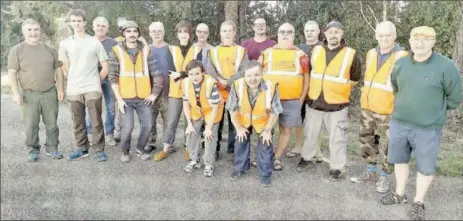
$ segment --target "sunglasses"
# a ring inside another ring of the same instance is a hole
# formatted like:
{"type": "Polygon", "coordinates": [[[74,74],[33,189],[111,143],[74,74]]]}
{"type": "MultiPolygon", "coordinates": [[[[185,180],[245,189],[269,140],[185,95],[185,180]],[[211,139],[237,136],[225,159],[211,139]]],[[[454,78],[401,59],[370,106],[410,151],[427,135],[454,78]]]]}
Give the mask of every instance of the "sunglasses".
{"type": "Polygon", "coordinates": [[[196,33],[199,34],[204,34],[205,35],[209,33],[208,31],[201,31],[197,30],[196,33]]]}
{"type": "Polygon", "coordinates": [[[285,35],[285,34],[288,35],[292,35],[294,32],[291,30],[286,30],[288,31],[282,30],[278,31],[278,34],[285,35]]]}

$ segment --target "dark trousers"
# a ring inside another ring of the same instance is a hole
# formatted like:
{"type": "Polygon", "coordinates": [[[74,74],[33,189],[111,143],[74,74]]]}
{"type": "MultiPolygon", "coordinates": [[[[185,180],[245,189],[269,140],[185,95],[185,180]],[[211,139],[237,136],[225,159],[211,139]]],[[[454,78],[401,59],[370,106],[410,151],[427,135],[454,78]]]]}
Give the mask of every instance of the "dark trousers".
{"type": "Polygon", "coordinates": [[[216,151],[219,152],[220,150],[220,142],[222,139],[222,132],[225,119],[225,112],[227,113],[228,123],[228,136],[227,153],[234,153],[234,150],[236,133],[235,129],[231,121],[231,119],[230,114],[228,110],[224,110],[223,112],[222,119],[219,123],[219,127],[217,144],[216,151]]]}
{"type": "Polygon", "coordinates": [[[132,132],[134,128],[134,112],[137,113],[140,125],[140,131],[137,145],[137,149],[145,153],[144,148],[147,144],[152,126],[152,106],[147,105],[143,103],[143,100],[139,99],[135,99],[131,100],[125,100],[127,107],[125,107],[125,114],[120,113],[121,138],[120,145],[121,150],[125,153],[129,153],[131,145],[132,132]]]}
{"type": "Polygon", "coordinates": [[[87,99],[85,95],[81,95],[81,100],[79,101],[70,100],[70,104],[72,117],[74,124],[74,133],[75,137],[79,150],[86,151],[90,148],[90,144],[88,140],[86,124],[85,118],[86,114],[86,107],[87,107],[91,122],[92,126],[92,141],[93,147],[96,152],[104,150],[105,143],[104,130],[102,119],[102,98],[92,99],[87,99]]]}
{"type": "MultiPolygon", "coordinates": [[[[258,166],[257,166],[260,177],[270,177],[272,173],[273,169],[273,147],[272,143],[268,144],[263,144],[262,139],[259,137],[255,152],[256,157],[258,166]]],[[[250,169],[250,146],[251,142],[252,128],[249,129],[250,132],[246,140],[241,143],[237,139],[235,143],[234,162],[234,172],[244,172],[250,169]]]]}

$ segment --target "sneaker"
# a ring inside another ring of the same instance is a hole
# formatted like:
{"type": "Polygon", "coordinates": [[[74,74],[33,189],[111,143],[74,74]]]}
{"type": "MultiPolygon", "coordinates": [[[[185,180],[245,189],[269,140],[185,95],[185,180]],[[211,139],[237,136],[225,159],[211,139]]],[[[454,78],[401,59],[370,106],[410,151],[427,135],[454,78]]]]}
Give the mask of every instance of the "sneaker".
{"type": "Polygon", "coordinates": [[[190,161],[189,152],[187,148],[185,148],[184,151],[184,160],[186,161],[190,161]]]}
{"type": "Polygon", "coordinates": [[[329,174],[329,180],[332,181],[337,181],[343,178],[343,177],[345,173],[345,169],[340,170],[338,169],[330,169],[329,174]]]}
{"type": "Polygon", "coordinates": [[[372,181],[376,181],[377,179],[377,174],[373,172],[367,171],[369,170],[364,170],[360,175],[356,177],[352,177],[350,180],[355,183],[360,183],[372,181]]]}
{"type": "Polygon", "coordinates": [[[408,213],[409,218],[412,220],[424,220],[425,218],[425,207],[423,203],[419,202],[413,202],[411,210],[408,213]]]}
{"type": "Polygon", "coordinates": [[[168,149],[168,153],[175,153],[176,151],[175,147],[173,146],[169,146],[168,149]]]}
{"type": "Polygon", "coordinates": [[[261,177],[260,180],[260,185],[263,187],[269,187],[270,185],[270,177],[261,177]]]}
{"type": "Polygon", "coordinates": [[[228,179],[231,181],[236,181],[240,179],[244,176],[245,172],[241,171],[239,172],[233,172],[231,177],[228,179]]]}
{"type": "Polygon", "coordinates": [[[317,163],[322,163],[323,161],[324,160],[320,157],[315,156],[315,158],[314,156],[311,160],[317,163]]]}
{"type": "Polygon", "coordinates": [[[192,161],[189,161],[189,162],[184,168],[185,171],[188,172],[192,172],[196,167],[196,162],[192,161]]]}
{"type": "Polygon", "coordinates": [[[157,148],[154,146],[147,145],[144,147],[144,151],[147,153],[153,153],[151,152],[157,148]]]}
{"type": "Polygon", "coordinates": [[[110,134],[106,136],[106,144],[110,146],[115,146],[117,144],[114,138],[114,135],[112,134],[110,134]]]}
{"type": "Polygon", "coordinates": [[[60,152],[56,151],[50,153],[49,152],[45,152],[47,153],[45,154],[53,159],[62,159],[63,157],[63,156],[60,152]]]}
{"type": "Polygon", "coordinates": [[[102,162],[107,160],[108,158],[105,152],[101,151],[100,151],[96,153],[97,162],[102,162]]]}
{"type": "Polygon", "coordinates": [[[68,160],[76,160],[87,157],[89,156],[89,152],[88,151],[84,151],[79,150],[72,152],[68,154],[68,160]]]}
{"type": "Polygon", "coordinates": [[[126,163],[130,162],[131,158],[130,160],[130,155],[127,153],[122,153],[120,159],[121,162],[126,163]]]}
{"type": "Polygon", "coordinates": [[[301,171],[305,170],[306,169],[312,169],[315,165],[315,161],[311,160],[305,160],[305,159],[301,157],[301,159],[297,166],[296,170],[301,171]]]}
{"type": "Polygon", "coordinates": [[[204,170],[204,176],[208,177],[212,177],[214,173],[214,167],[211,165],[207,165],[204,170]]]}
{"type": "Polygon", "coordinates": [[[399,204],[403,204],[407,202],[407,198],[406,195],[400,196],[394,191],[395,192],[390,192],[383,197],[380,201],[381,204],[386,205],[399,204]]]}
{"type": "Polygon", "coordinates": [[[157,162],[161,161],[167,158],[168,156],[168,154],[166,152],[162,151],[161,151],[156,154],[155,155],[153,159],[156,163],[157,162]]]}
{"type": "Polygon", "coordinates": [[[29,162],[36,162],[38,159],[38,152],[33,151],[29,153],[28,163],[29,162]]]}
{"type": "Polygon", "coordinates": [[[144,153],[140,155],[139,154],[140,158],[144,161],[152,159],[151,158],[151,154],[146,153],[144,153]]]}
{"type": "Polygon", "coordinates": [[[380,177],[377,183],[376,184],[376,191],[380,193],[386,193],[389,189],[389,182],[386,176],[380,176],[380,177]]]}

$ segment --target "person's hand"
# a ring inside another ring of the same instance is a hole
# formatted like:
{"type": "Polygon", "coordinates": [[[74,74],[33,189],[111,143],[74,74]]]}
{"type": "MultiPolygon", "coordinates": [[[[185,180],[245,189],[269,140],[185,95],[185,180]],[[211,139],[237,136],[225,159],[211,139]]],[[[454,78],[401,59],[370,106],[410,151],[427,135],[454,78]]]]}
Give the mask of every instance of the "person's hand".
{"type": "Polygon", "coordinates": [[[171,74],[168,76],[175,80],[176,79],[180,77],[181,77],[181,73],[179,72],[170,71],[171,74]]]}
{"type": "Polygon", "coordinates": [[[191,133],[196,134],[196,132],[193,126],[194,125],[189,124],[188,125],[185,132],[185,136],[186,136],[188,137],[191,133]]]}
{"type": "Polygon", "coordinates": [[[301,97],[299,100],[301,104],[304,104],[305,101],[305,97],[301,97]]]}
{"type": "Polygon", "coordinates": [[[222,79],[219,79],[219,83],[222,88],[226,88],[228,84],[226,80],[222,79]]]}
{"type": "Polygon", "coordinates": [[[245,142],[243,141],[247,139],[247,133],[249,133],[249,131],[245,128],[241,126],[240,127],[236,129],[236,139],[240,142],[245,142]]]}
{"type": "Polygon", "coordinates": [[[203,133],[205,139],[210,142],[211,140],[212,142],[213,136],[212,132],[211,128],[210,128],[206,126],[206,127],[203,133]]]}
{"type": "Polygon", "coordinates": [[[61,104],[62,103],[64,99],[64,91],[60,90],[58,90],[57,94],[58,100],[61,104]]]}
{"type": "Polygon", "coordinates": [[[16,94],[13,96],[13,100],[20,106],[24,105],[23,104],[23,99],[21,94],[16,94]]]}
{"type": "Polygon", "coordinates": [[[144,99],[144,104],[149,105],[153,105],[157,97],[156,95],[150,94],[149,96],[144,99]]]}
{"type": "Polygon", "coordinates": [[[120,99],[122,100],[118,100],[117,102],[119,111],[121,112],[119,113],[125,114],[125,107],[127,107],[127,106],[124,100],[120,99]]]}
{"type": "Polygon", "coordinates": [[[262,138],[262,143],[265,145],[270,145],[272,142],[272,135],[270,131],[269,130],[265,130],[261,133],[260,137],[262,138]]]}

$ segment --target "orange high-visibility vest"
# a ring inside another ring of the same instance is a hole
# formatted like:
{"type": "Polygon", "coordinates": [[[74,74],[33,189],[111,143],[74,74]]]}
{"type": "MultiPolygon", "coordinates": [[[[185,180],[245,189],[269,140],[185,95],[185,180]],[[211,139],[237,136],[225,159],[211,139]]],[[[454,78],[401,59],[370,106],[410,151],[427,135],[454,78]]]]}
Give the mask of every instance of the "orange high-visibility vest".
{"type": "MultiPolygon", "coordinates": [[[[196,59],[197,56],[201,50],[202,49],[194,44],[189,49],[185,57],[183,57],[180,47],[171,45],[170,44],[169,49],[173,57],[175,68],[177,72],[185,71],[186,67],[187,64],[192,60],[196,59]]],[[[169,97],[177,98],[181,98],[182,97],[182,93],[181,80],[180,80],[176,82],[171,78],[170,79],[169,93],[169,97]]]]}
{"type": "Polygon", "coordinates": [[[263,59],[263,75],[265,80],[270,80],[278,83],[279,87],[280,99],[283,100],[288,100],[299,99],[303,91],[303,68],[300,62],[300,58],[303,56],[306,56],[304,52],[298,49],[288,49],[268,48],[262,53],[263,59]]]}
{"type": "Polygon", "coordinates": [[[259,92],[254,108],[252,108],[249,99],[247,87],[245,80],[242,78],[234,82],[234,88],[237,93],[238,99],[239,109],[237,114],[239,122],[243,127],[248,128],[251,126],[255,129],[257,133],[261,133],[264,129],[269,119],[271,112],[272,99],[275,93],[277,83],[268,80],[261,82],[266,84],[266,90],[259,92]]]}
{"type": "MultiPolygon", "coordinates": [[[[238,45],[228,46],[220,45],[210,49],[208,52],[213,64],[217,71],[223,78],[228,79],[232,77],[238,70],[241,63],[243,61],[246,50],[245,48],[238,45]]],[[[219,88],[219,91],[224,100],[227,100],[229,92],[224,88],[219,88]]]]}
{"type": "Polygon", "coordinates": [[[311,58],[312,70],[310,76],[309,92],[308,95],[311,100],[317,100],[323,90],[324,100],[329,104],[338,104],[349,103],[349,99],[351,91],[351,88],[354,82],[350,81],[350,71],[356,50],[349,47],[345,47],[338,52],[338,53],[327,66],[326,61],[326,52],[324,46],[318,45],[314,47],[311,58]]]}
{"type": "Polygon", "coordinates": [[[364,77],[364,85],[362,89],[361,98],[361,108],[370,110],[376,113],[384,115],[390,115],[393,110],[393,102],[394,98],[393,89],[391,83],[390,76],[392,69],[394,63],[400,58],[409,54],[405,51],[401,50],[402,51],[393,52],[387,60],[382,65],[378,71],[377,69],[378,55],[376,49],[372,49],[367,53],[366,62],[366,69],[364,77]]]}
{"type": "Polygon", "coordinates": [[[126,99],[135,98],[140,98],[142,99],[148,97],[151,93],[151,87],[150,78],[147,59],[149,55],[149,47],[144,47],[142,51],[138,53],[135,64],[132,61],[128,53],[120,46],[116,44],[112,49],[119,61],[120,65],[119,84],[119,88],[122,98],[126,99]]]}
{"type": "Polygon", "coordinates": [[[200,94],[200,102],[201,106],[197,105],[195,90],[193,83],[187,77],[183,81],[184,88],[182,89],[187,92],[188,100],[189,105],[190,103],[191,117],[194,120],[198,120],[204,117],[207,124],[211,122],[216,123],[221,122],[224,109],[224,104],[223,99],[219,104],[219,110],[215,119],[211,119],[212,107],[209,101],[209,97],[210,97],[212,93],[212,89],[214,85],[217,85],[217,82],[211,77],[205,74],[203,81],[201,85],[200,94]]]}

